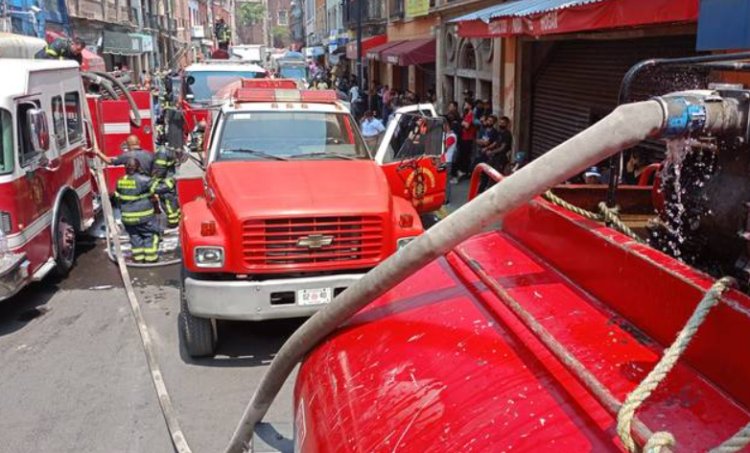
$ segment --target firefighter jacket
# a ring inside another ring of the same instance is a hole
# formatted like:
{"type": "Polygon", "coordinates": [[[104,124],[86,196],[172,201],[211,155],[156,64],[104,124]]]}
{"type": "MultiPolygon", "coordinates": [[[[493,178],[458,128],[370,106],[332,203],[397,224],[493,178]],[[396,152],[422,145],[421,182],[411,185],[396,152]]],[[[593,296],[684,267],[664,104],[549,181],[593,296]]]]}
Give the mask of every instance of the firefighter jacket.
{"type": "Polygon", "coordinates": [[[145,175],[137,174],[132,175],[126,175],[118,180],[115,195],[120,203],[122,221],[124,225],[137,225],[146,223],[153,219],[155,212],[153,204],[150,198],[153,194],[152,192],[151,179],[145,175]]]}
{"type": "Polygon", "coordinates": [[[161,146],[154,155],[152,176],[156,179],[163,179],[173,177],[176,171],[177,161],[176,152],[164,146],[161,146]]]}
{"type": "Polygon", "coordinates": [[[214,33],[216,38],[218,42],[223,43],[227,43],[231,40],[231,36],[228,25],[224,23],[216,23],[214,29],[214,33]]]}
{"type": "Polygon", "coordinates": [[[36,59],[50,59],[71,60],[76,61],[80,64],[82,64],[82,56],[74,54],[71,50],[72,41],[64,38],[56,38],[53,42],[46,45],[44,49],[40,50],[35,56],[36,59]]]}

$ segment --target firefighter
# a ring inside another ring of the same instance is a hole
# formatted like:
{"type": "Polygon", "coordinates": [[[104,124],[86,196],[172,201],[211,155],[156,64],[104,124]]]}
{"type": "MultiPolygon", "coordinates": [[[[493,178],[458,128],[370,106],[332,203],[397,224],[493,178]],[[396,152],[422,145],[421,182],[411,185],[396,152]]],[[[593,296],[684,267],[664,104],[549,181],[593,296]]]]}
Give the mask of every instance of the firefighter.
{"type": "Polygon", "coordinates": [[[231,33],[228,26],[225,22],[223,18],[219,18],[214,27],[214,34],[217,40],[219,49],[224,50],[228,50],[229,43],[231,39],[231,33]]]}
{"type": "Polygon", "coordinates": [[[96,153],[107,165],[125,165],[130,158],[135,158],[139,163],[140,172],[149,177],[153,170],[153,162],[154,158],[152,154],[142,149],[139,138],[135,135],[131,135],[126,139],[125,148],[120,156],[114,158],[107,156],[100,150],[96,148],[96,153]]]}
{"type": "Polygon", "coordinates": [[[175,105],[167,105],[164,110],[164,123],[168,146],[175,150],[182,150],[185,144],[185,126],[186,124],[185,113],[183,109],[183,99],[180,95],[175,105]]]}
{"type": "Polygon", "coordinates": [[[49,59],[72,60],[76,61],[80,64],[82,64],[82,52],[86,46],[86,42],[79,38],[70,39],[62,38],[56,38],[53,42],[48,44],[35,55],[35,59],[49,59]]]}
{"type": "Polygon", "coordinates": [[[157,195],[162,211],[167,215],[167,224],[168,228],[176,228],[179,224],[181,216],[181,212],[176,191],[176,184],[174,176],[176,171],[177,161],[176,152],[164,145],[163,137],[159,137],[158,149],[155,155],[151,185],[151,192],[157,195]]]}
{"type": "Polygon", "coordinates": [[[199,153],[203,151],[203,142],[207,125],[207,123],[205,120],[201,120],[194,128],[190,133],[189,142],[189,147],[190,151],[195,153],[199,153]]]}
{"type": "Polygon", "coordinates": [[[158,261],[158,250],[160,237],[155,215],[155,210],[152,201],[153,193],[151,187],[151,179],[142,173],[139,161],[131,156],[126,163],[126,175],[118,180],[115,195],[120,204],[122,222],[130,238],[132,258],[136,263],[154,263],[158,261]]]}

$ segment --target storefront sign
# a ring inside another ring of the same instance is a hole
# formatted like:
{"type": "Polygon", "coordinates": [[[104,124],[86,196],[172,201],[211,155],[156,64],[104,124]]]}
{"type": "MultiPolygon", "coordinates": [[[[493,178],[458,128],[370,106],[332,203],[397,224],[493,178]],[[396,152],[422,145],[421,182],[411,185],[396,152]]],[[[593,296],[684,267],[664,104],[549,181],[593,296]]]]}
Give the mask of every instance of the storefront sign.
{"type": "Polygon", "coordinates": [[[154,52],[153,39],[152,35],[142,34],[135,34],[140,38],[141,50],[143,53],[154,52]]]}
{"type": "MultiPolygon", "coordinates": [[[[521,17],[503,11],[505,4],[496,5],[470,15],[466,19],[458,18],[452,21],[458,23],[458,35],[465,38],[480,38],[507,37],[523,35],[536,37],[556,34],[673,23],[694,23],[698,17],[698,0],[650,0],[646,2],[635,0],[606,1],[602,0],[591,2],[580,0],[571,2],[570,6],[564,9],[534,12],[533,7],[536,3],[526,0],[532,11],[521,17]],[[486,22],[481,16],[482,11],[486,11],[486,22]]],[[[714,0],[721,3],[726,0],[714,0]]]]}
{"type": "Polygon", "coordinates": [[[405,15],[408,17],[415,17],[424,16],[429,13],[429,0],[406,0],[405,3],[406,8],[405,15]]]}
{"type": "Polygon", "coordinates": [[[105,30],[103,36],[103,48],[102,52],[106,54],[123,55],[137,55],[141,53],[141,40],[140,35],[109,31],[105,30]]]}

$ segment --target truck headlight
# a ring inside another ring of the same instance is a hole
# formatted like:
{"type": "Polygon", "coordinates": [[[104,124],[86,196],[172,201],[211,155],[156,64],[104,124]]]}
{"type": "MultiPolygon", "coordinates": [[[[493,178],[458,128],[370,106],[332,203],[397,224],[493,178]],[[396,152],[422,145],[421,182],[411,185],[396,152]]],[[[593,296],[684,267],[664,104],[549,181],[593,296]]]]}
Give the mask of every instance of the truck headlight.
{"type": "Polygon", "coordinates": [[[401,238],[397,240],[397,250],[400,250],[418,237],[414,236],[412,237],[407,237],[401,238]]]}
{"type": "Polygon", "coordinates": [[[200,268],[220,268],[224,266],[225,259],[225,255],[223,247],[209,247],[206,246],[202,247],[196,247],[194,251],[194,257],[195,265],[200,268]]]}

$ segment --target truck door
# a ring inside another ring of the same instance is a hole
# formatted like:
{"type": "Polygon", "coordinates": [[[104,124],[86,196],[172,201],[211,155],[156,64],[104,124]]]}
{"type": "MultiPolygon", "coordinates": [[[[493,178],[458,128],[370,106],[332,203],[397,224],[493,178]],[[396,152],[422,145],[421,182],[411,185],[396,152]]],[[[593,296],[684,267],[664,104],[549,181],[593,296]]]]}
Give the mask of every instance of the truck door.
{"type": "Polygon", "coordinates": [[[369,143],[372,149],[377,149],[375,160],[382,167],[393,193],[409,200],[420,215],[438,210],[445,203],[445,190],[448,178],[442,160],[444,152],[444,144],[441,121],[431,104],[421,104],[401,108],[397,111],[377,144],[369,143]]]}
{"type": "MultiPolygon", "coordinates": [[[[18,160],[21,171],[26,175],[16,180],[17,208],[17,223],[21,225],[22,235],[26,239],[18,246],[23,246],[32,264],[30,269],[32,273],[38,269],[51,254],[51,239],[49,226],[52,220],[50,188],[51,175],[56,169],[55,165],[59,165],[59,156],[53,151],[54,155],[48,156],[38,148],[41,147],[51,151],[49,131],[47,133],[46,143],[40,142],[35,143],[32,134],[32,122],[41,119],[33,112],[40,112],[41,104],[38,99],[27,99],[19,100],[16,106],[17,140],[18,160]]],[[[15,248],[13,243],[10,248],[15,248]]]]}

